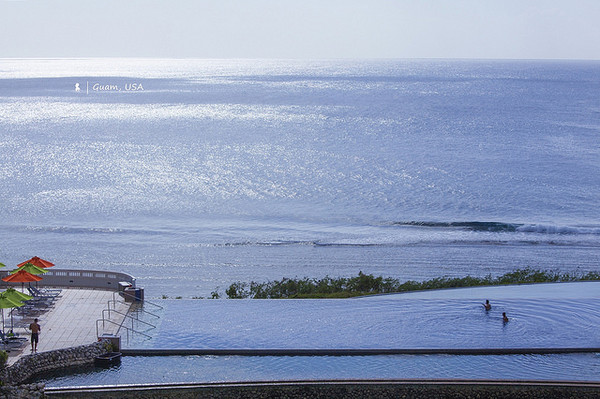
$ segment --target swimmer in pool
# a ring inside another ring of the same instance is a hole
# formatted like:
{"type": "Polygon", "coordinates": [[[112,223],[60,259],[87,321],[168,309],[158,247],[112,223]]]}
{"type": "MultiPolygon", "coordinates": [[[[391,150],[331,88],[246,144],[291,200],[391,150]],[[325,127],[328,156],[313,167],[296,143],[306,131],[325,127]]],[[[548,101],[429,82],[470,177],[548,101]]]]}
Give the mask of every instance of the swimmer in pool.
{"type": "Polygon", "coordinates": [[[491,305],[489,301],[490,300],[486,300],[485,304],[483,304],[485,310],[487,311],[491,310],[491,305]]]}
{"type": "Polygon", "coordinates": [[[509,320],[505,312],[502,313],[503,318],[503,322],[506,323],[509,321],[509,320]]]}

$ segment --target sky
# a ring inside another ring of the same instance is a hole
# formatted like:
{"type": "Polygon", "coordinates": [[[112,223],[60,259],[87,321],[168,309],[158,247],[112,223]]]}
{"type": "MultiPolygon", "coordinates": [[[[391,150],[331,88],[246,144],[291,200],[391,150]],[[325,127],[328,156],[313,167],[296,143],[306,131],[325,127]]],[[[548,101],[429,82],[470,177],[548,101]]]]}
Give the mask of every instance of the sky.
{"type": "Polygon", "coordinates": [[[181,58],[294,58],[301,59],[346,58],[479,58],[524,59],[600,59],[600,0],[274,0],[0,0],[0,58],[124,57],[181,58]]]}

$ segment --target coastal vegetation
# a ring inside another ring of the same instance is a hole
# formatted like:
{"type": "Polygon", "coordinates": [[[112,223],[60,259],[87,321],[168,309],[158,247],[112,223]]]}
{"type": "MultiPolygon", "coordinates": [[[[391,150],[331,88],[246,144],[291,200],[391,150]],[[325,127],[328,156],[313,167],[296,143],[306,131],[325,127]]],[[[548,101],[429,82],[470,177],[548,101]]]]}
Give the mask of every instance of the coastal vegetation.
{"type": "Polygon", "coordinates": [[[280,280],[260,283],[256,282],[235,282],[228,287],[225,292],[228,298],[233,299],[253,298],[258,299],[303,298],[343,298],[367,295],[405,292],[410,291],[465,287],[556,282],[566,282],[600,280],[600,272],[576,273],[562,273],[555,271],[526,268],[512,271],[496,277],[489,275],[482,277],[440,277],[422,281],[402,281],[392,278],[377,277],[359,272],[358,276],[347,278],[332,278],[328,276],[321,279],[307,278],[284,278],[280,280]]]}

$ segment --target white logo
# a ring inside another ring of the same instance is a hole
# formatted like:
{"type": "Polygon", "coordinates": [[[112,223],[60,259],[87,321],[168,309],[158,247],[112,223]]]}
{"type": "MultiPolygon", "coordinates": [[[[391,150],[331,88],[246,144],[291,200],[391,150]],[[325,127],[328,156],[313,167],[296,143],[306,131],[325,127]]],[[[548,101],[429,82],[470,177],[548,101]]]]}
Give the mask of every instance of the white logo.
{"type": "MultiPolygon", "coordinates": [[[[101,83],[94,83],[93,82],[91,86],[89,81],[86,81],[86,86],[85,93],[89,95],[90,91],[94,92],[122,92],[120,91],[130,92],[145,91],[142,83],[133,82],[122,85],[101,83]]],[[[74,88],[76,93],[82,92],[79,82],[76,82],[74,88]]]]}

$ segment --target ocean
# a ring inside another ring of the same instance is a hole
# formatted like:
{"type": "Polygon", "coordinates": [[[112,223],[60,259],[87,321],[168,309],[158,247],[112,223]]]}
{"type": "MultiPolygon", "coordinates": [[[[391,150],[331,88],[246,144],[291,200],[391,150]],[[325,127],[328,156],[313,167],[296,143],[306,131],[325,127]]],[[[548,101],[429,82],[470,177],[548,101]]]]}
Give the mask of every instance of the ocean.
{"type": "Polygon", "coordinates": [[[526,267],[573,272],[599,271],[600,256],[600,61],[372,60],[326,60],[48,59],[38,60],[0,59],[0,261],[10,267],[35,255],[51,261],[61,268],[120,271],[134,275],[148,297],[209,297],[214,290],[222,294],[233,281],[262,281],[292,277],[347,277],[362,273],[419,280],[441,276],[496,275],[526,267]]]}

